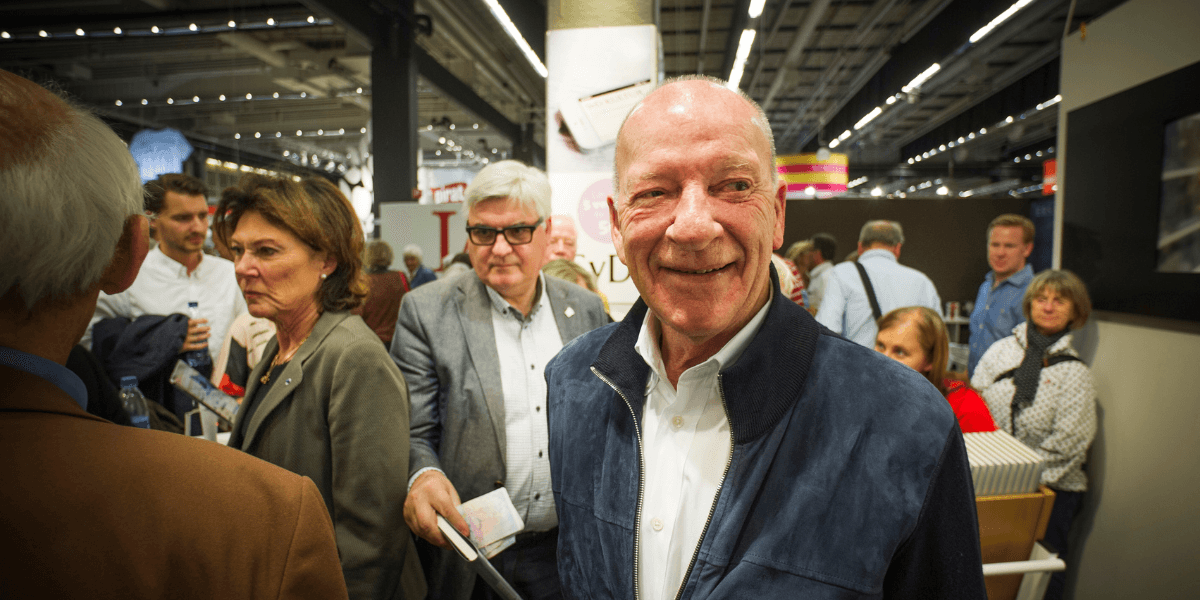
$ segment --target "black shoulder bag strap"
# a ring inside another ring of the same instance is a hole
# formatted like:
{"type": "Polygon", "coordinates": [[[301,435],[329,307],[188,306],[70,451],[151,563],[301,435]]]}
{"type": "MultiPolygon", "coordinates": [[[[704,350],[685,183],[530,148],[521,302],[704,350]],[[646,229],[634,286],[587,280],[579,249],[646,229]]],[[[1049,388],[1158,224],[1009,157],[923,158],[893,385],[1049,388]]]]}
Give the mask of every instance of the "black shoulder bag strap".
{"type": "Polygon", "coordinates": [[[870,280],[863,266],[856,261],[854,264],[858,271],[866,292],[875,320],[878,321],[882,315],[881,310],[879,305],[870,280]]]}
{"type": "MultiPolygon", "coordinates": [[[[1080,362],[1084,362],[1082,359],[1071,355],[1062,354],[1048,357],[1043,359],[1043,368],[1066,362],[1076,361],[1080,362]]],[[[1015,367],[1002,373],[995,378],[994,383],[1009,378],[1014,378],[1017,368],[1015,367]]]]}

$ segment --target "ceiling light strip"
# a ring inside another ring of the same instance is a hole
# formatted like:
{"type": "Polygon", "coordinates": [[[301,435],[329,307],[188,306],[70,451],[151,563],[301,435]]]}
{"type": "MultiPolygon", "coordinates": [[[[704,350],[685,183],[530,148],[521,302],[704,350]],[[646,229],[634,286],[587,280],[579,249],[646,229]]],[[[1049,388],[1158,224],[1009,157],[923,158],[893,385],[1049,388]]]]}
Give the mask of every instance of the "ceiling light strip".
{"type": "Polygon", "coordinates": [[[497,0],[484,0],[490,11],[513,41],[517,44],[537,73],[543,78],[548,77],[548,71],[544,64],[529,45],[497,0]]]}

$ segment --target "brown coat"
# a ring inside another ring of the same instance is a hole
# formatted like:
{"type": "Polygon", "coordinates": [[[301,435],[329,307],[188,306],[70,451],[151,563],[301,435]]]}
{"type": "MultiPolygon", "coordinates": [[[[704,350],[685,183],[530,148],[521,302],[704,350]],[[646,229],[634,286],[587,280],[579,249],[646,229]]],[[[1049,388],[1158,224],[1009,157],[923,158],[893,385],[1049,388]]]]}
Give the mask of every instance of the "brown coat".
{"type": "Polygon", "coordinates": [[[171,598],[175,599],[346,598],[331,521],[313,482],[219,444],[169,433],[118,426],[84,412],[67,394],[39,377],[0,365],[0,533],[0,598],[171,598]]]}

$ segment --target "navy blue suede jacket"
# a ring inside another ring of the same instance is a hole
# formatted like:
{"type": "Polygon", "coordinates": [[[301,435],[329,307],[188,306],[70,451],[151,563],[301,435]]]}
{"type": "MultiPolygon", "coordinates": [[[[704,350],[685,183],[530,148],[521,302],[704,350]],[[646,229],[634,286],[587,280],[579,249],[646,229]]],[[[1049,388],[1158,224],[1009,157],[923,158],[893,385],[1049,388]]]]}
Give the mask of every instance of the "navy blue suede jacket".
{"type": "MultiPolygon", "coordinates": [[[[817,324],[805,310],[777,294],[762,326],[741,358],[718,376],[733,439],[732,456],[709,521],[678,598],[806,598],[985,598],[973,489],[963,439],[948,403],[923,377],[902,364],[842,338],[817,324]]],[[[590,332],[570,343],[547,367],[551,475],[559,521],[559,570],[564,593],[570,598],[636,598],[635,525],[641,502],[641,425],[648,366],[633,349],[647,307],[640,299],[624,320],[590,332]]]]}

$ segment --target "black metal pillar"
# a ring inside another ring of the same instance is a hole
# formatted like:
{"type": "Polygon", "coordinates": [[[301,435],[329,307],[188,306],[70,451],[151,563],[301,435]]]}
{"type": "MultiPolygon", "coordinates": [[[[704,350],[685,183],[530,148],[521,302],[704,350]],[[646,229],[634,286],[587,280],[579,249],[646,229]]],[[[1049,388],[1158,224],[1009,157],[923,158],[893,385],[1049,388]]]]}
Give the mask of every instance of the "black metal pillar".
{"type": "Polygon", "coordinates": [[[376,217],[375,238],[379,235],[380,204],[387,202],[413,202],[413,190],[417,188],[418,135],[416,130],[418,117],[417,66],[415,60],[415,33],[412,28],[413,0],[399,0],[399,15],[384,15],[379,26],[379,34],[371,55],[372,109],[372,149],[374,160],[374,194],[373,211],[376,217]]]}

